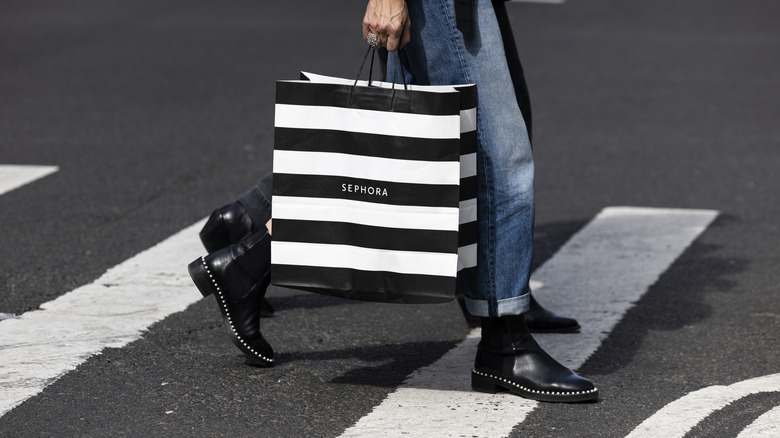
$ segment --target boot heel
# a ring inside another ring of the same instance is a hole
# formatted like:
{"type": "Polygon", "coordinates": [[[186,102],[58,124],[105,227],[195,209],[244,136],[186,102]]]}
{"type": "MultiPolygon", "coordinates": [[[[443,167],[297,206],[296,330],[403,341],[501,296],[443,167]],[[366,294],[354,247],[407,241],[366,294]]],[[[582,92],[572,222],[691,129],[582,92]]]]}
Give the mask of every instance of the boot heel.
{"type": "Polygon", "coordinates": [[[210,279],[209,273],[205,266],[203,257],[201,257],[192,262],[188,266],[188,270],[191,277],[196,286],[204,297],[211,295],[214,291],[214,286],[210,279]]]}
{"type": "Polygon", "coordinates": [[[493,394],[504,390],[504,388],[496,384],[495,380],[484,374],[480,373],[476,371],[472,371],[472,377],[471,386],[474,391],[493,394]]]}
{"type": "Polygon", "coordinates": [[[202,243],[209,253],[214,252],[231,244],[230,237],[225,223],[220,210],[215,210],[210,216],[203,228],[199,234],[202,243]]]}

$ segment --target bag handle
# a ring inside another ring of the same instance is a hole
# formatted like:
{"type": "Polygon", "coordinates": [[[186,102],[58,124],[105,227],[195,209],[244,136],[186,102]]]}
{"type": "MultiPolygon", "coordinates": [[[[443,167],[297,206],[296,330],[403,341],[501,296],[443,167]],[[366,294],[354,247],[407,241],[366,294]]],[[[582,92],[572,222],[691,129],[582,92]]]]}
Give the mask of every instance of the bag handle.
{"type": "Polygon", "coordinates": [[[395,51],[396,57],[396,62],[394,63],[393,78],[392,83],[395,84],[396,74],[396,68],[400,66],[402,81],[403,79],[404,90],[408,90],[407,85],[405,73],[403,67],[403,65],[400,59],[400,49],[399,49],[395,51]]]}
{"type": "MultiPolygon", "coordinates": [[[[368,86],[370,87],[373,74],[374,57],[376,50],[371,47],[369,47],[361,64],[353,85],[350,90],[348,106],[353,107],[353,98],[354,92],[365,65],[366,60],[371,52],[371,60],[369,70],[368,86]]],[[[400,64],[401,76],[403,80],[404,90],[408,90],[405,74],[398,51],[395,51],[396,61],[394,65],[391,94],[390,97],[388,110],[392,111],[394,106],[396,89],[395,87],[395,83],[397,68],[400,64]]]]}
{"type": "MultiPolygon", "coordinates": [[[[371,60],[369,68],[368,83],[370,87],[373,75],[373,68],[376,49],[369,46],[365,54],[355,79],[353,86],[356,86],[362,73],[365,63],[371,53],[371,60]]],[[[392,78],[393,90],[395,90],[395,80],[398,66],[400,66],[402,81],[403,79],[404,90],[408,90],[404,69],[400,59],[399,50],[395,51],[396,61],[394,64],[393,76],[392,78]]]]}

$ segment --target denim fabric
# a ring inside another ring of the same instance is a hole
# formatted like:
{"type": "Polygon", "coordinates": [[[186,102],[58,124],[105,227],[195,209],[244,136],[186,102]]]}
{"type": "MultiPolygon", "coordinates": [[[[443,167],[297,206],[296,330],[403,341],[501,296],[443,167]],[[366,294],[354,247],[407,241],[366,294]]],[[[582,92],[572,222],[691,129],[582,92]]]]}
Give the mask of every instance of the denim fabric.
{"type": "MultiPolygon", "coordinates": [[[[509,0],[492,0],[493,7],[495,12],[501,34],[510,73],[513,83],[518,104],[522,113],[530,141],[533,146],[531,102],[529,92],[514,36],[505,3],[509,0]]],[[[386,49],[382,48],[377,50],[377,52],[380,62],[382,80],[387,80],[386,70],[388,53],[386,49]]]]}
{"type": "Polygon", "coordinates": [[[531,101],[523,69],[506,7],[506,0],[492,0],[493,5],[501,33],[508,65],[514,88],[518,104],[522,113],[530,141],[533,147],[532,120],[531,101]]]}
{"type": "MultiPolygon", "coordinates": [[[[534,167],[530,143],[523,118],[517,103],[498,24],[491,0],[476,0],[473,32],[463,34],[457,29],[451,0],[407,0],[411,22],[411,42],[401,51],[400,58],[406,72],[407,82],[428,85],[477,84],[478,96],[477,125],[478,155],[478,275],[476,288],[465,293],[466,305],[469,312],[477,316],[493,317],[519,314],[527,311],[530,297],[528,284],[533,253],[534,206],[533,186],[534,167]]],[[[395,56],[389,56],[387,72],[394,71],[395,56]]]]}

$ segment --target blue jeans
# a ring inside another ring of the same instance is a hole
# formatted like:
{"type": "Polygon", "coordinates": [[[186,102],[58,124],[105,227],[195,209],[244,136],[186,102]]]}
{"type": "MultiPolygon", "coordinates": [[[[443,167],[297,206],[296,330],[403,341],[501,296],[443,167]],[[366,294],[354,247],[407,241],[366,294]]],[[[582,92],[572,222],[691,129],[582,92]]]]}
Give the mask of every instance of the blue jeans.
{"type": "MultiPolygon", "coordinates": [[[[517,103],[498,24],[491,0],[475,0],[475,21],[473,31],[463,35],[456,27],[452,0],[407,0],[411,23],[411,41],[399,54],[405,69],[407,82],[428,85],[477,84],[478,96],[477,123],[478,158],[478,276],[475,289],[465,292],[466,305],[469,312],[477,316],[494,317],[519,314],[528,310],[530,296],[529,281],[533,252],[534,210],[534,193],[533,189],[534,167],[530,142],[523,118],[517,103]]],[[[387,76],[391,81],[397,58],[392,54],[388,57],[387,76]]]]}

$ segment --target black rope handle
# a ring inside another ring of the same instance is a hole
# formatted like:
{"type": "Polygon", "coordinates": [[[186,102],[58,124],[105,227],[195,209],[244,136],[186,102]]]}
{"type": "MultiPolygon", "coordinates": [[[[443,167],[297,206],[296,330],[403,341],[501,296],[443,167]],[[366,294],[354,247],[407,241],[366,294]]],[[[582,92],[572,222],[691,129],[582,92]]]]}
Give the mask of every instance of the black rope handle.
{"type": "MultiPolygon", "coordinates": [[[[370,53],[371,55],[371,60],[369,68],[368,86],[371,86],[371,83],[373,75],[373,68],[376,49],[369,46],[365,54],[354,80],[353,86],[357,86],[359,80],[365,65],[370,53]]],[[[398,67],[400,66],[402,82],[403,80],[404,90],[408,90],[405,73],[403,66],[400,59],[400,50],[395,51],[396,61],[394,65],[393,76],[391,81],[393,90],[396,82],[396,75],[398,67]]]]}
{"type": "Polygon", "coordinates": [[[396,71],[397,67],[400,67],[402,81],[403,79],[404,90],[408,90],[405,73],[400,57],[400,49],[395,51],[396,57],[396,61],[394,65],[393,77],[392,82],[394,85],[396,82],[396,71]]]}
{"type": "Polygon", "coordinates": [[[359,80],[366,62],[370,53],[371,53],[371,63],[369,75],[369,85],[370,85],[372,73],[373,73],[373,68],[374,54],[370,52],[374,49],[370,46],[369,46],[364,56],[363,60],[357,73],[355,77],[355,82],[354,80],[353,86],[357,86],[359,80]]]}
{"type": "MultiPolygon", "coordinates": [[[[353,105],[353,96],[354,90],[358,83],[367,59],[368,59],[369,53],[371,54],[371,60],[369,70],[368,86],[370,87],[373,75],[373,68],[375,53],[376,50],[371,47],[369,47],[365,54],[349,94],[348,106],[351,108],[353,105]]],[[[395,87],[396,74],[399,66],[400,66],[402,81],[403,79],[404,90],[408,90],[404,69],[400,59],[399,51],[395,51],[396,61],[394,65],[392,83],[391,87],[392,91],[389,101],[389,105],[388,110],[392,111],[394,105],[396,88],[395,87]]]]}

